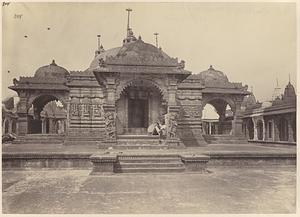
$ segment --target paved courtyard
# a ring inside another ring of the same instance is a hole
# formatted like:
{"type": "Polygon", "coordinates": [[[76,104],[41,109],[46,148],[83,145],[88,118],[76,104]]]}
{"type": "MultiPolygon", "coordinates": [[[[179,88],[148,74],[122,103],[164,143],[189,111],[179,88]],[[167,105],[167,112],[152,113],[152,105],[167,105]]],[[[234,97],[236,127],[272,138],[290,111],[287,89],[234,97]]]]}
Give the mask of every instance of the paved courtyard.
{"type": "Polygon", "coordinates": [[[89,176],[89,170],[48,170],[14,171],[3,171],[3,213],[76,213],[80,214],[97,213],[109,214],[134,213],[147,213],[151,214],[164,213],[192,214],[203,213],[296,213],[296,166],[268,166],[256,168],[226,167],[210,167],[210,173],[200,174],[190,174],[186,173],[174,174],[119,174],[100,176],[89,176]]]}

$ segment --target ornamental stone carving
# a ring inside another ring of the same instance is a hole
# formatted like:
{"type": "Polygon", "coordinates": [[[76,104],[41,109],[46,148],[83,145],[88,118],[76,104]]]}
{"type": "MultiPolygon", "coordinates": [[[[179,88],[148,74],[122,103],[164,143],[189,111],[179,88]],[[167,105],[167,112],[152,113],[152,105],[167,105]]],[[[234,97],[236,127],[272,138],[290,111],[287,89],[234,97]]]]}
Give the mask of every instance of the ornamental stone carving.
{"type": "Polygon", "coordinates": [[[71,103],[70,106],[70,116],[73,117],[80,117],[84,116],[97,117],[103,117],[104,112],[103,109],[102,105],[98,104],[94,104],[84,103],[83,104],[77,103],[71,103]]]}
{"type": "Polygon", "coordinates": [[[172,112],[173,113],[169,113],[166,115],[167,131],[167,138],[169,139],[176,138],[177,124],[176,117],[177,119],[177,114],[172,112]]]}
{"type": "Polygon", "coordinates": [[[104,116],[105,120],[105,124],[107,139],[116,139],[116,129],[115,122],[116,116],[115,112],[106,112],[104,116]]]}

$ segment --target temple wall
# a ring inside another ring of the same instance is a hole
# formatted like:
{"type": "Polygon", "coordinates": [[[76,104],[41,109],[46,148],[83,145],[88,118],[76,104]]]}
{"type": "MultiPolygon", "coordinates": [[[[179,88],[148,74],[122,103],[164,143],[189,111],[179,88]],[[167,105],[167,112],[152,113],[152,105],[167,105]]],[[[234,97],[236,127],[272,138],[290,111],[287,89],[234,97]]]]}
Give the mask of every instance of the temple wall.
{"type": "Polygon", "coordinates": [[[178,136],[184,144],[186,146],[202,146],[207,144],[202,136],[202,123],[201,119],[202,115],[202,95],[201,90],[197,89],[179,89],[177,92],[177,102],[180,106],[177,132],[178,136]]]}
{"type": "Polygon", "coordinates": [[[89,141],[94,144],[98,141],[100,141],[104,138],[105,130],[105,125],[103,108],[104,96],[103,92],[101,88],[93,77],[75,77],[69,87],[70,88],[69,97],[68,109],[68,114],[67,133],[65,143],[68,144],[81,144],[80,141],[89,141]],[[80,82],[76,82],[76,80],[80,80],[80,82]],[[79,83],[81,85],[75,85],[79,83]]]}

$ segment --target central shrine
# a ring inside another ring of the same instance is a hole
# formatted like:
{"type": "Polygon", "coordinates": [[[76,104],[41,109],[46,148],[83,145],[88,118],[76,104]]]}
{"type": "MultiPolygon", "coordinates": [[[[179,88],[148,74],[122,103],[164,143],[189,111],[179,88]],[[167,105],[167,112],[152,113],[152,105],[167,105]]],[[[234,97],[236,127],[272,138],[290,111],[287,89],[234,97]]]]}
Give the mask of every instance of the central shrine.
{"type": "Polygon", "coordinates": [[[146,143],[168,148],[175,148],[191,146],[202,146],[207,144],[203,136],[204,132],[202,116],[202,111],[206,104],[210,104],[214,106],[219,116],[217,134],[227,134],[235,138],[244,138],[242,131],[241,105],[245,96],[250,94],[242,83],[231,83],[224,73],[214,69],[211,65],[208,70],[197,74],[193,74],[185,69],[185,61],[168,56],[160,47],[144,42],[140,36],[136,38],[128,23],[127,34],[121,47],[105,50],[100,43],[100,34],[98,38],[98,48],[95,52],[95,56],[90,65],[85,71],[69,71],[56,64],[54,60],[51,64],[38,69],[33,77],[22,77],[18,80],[14,78],[14,85],[9,88],[18,92],[20,99],[17,110],[18,118],[18,140],[24,141],[33,138],[37,135],[47,134],[46,138],[50,141],[52,137],[57,139],[57,135],[49,133],[49,128],[52,123],[42,112],[45,105],[52,101],[60,101],[62,106],[66,111],[65,117],[59,122],[61,134],[60,138],[65,145],[71,144],[75,145],[96,144],[101,148],[116,147],[123,147],[130,144],[140,145],[146,143]],[[147,135],[147,127],[157,122],[163,122],[166,126],[166,137],[161,141],[157,136],[147,135]],[[226,113],[228,106],[233,114],[227,118],[226,113]]]}

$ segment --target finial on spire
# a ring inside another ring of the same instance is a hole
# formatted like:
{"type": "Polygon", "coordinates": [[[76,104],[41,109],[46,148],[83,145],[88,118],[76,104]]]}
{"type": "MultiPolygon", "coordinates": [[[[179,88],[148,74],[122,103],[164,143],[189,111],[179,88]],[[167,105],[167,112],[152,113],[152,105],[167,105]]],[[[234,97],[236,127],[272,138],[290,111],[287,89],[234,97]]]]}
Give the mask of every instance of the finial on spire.
{"type": "Polygon", "coordinates": [[[290,72],[289,74],[289,84],[290,82],[290,72]]]}
{"type": "Polygon", "coordinates": [[[101,47],[100,42],[101,35],[99,35],[101,34],[97,35],[98,41],[98,51],[100,51],[100,45],[101,47]]]}
{"type": "Polygon", "coordinates": [[[53,65],[56,66],[58,64],[56,64],[54,59],[53,59],[51,64],[49,65],[53,65]]]}
{"type": "Polygon", "coordinates": [[[156,42],[156,46],[158,49],[158,37],[159,33],[155,32],[154,34],[155,36],[156,42]]]}
{"type": "Polygon", "coordinates": [[[130,26],[130,12],[132,12],[132,9],[131,8],[127,8],[126,10],[128,14],[127,28],[127,38],[129,36],[130,26]]]}
{"type": "Polygon", "coordinates": [[[101,36],[99,33],[97,36],[98,46],[97,50],[95,52],[95,57],[100,54],[100,53],[105,51],[102,45],[100,40],[101,36]]]}

